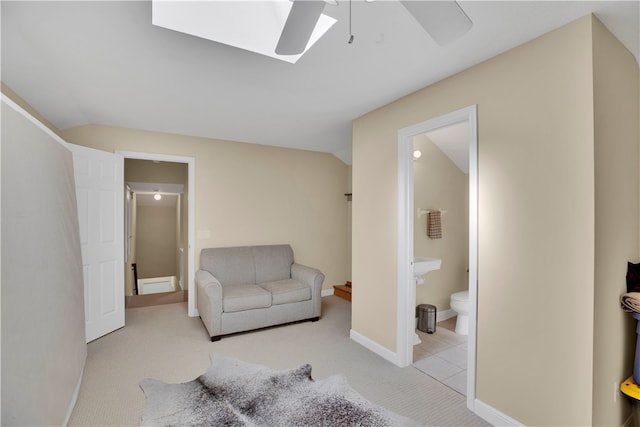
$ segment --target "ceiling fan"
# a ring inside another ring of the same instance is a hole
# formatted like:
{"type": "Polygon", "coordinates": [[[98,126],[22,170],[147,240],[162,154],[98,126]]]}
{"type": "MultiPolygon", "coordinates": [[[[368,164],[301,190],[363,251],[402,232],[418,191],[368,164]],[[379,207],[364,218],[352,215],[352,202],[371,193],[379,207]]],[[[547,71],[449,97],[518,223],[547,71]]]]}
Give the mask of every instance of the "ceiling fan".
{"type": "MultiPolygon", "coordinates": [[[[471,28],[472,22],[455,0],[441,1],[398,0],[434,40],[438,44],[443,46],[459,38],[471,28]]],[[[311,35],[324,9],[326,2],[322,0],[292,0],[293,3],[276,47],[275,52],[279,55],[296,55],[302,53],[307,45],[311,35]]]]}

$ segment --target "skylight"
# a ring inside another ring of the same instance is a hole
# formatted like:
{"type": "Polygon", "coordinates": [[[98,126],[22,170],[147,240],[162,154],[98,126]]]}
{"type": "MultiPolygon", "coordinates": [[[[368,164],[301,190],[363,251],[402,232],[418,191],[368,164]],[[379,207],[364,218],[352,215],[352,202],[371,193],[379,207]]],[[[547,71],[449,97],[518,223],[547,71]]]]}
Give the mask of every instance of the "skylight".
{"type": "Polygon", "coordinates": [[[290,0],[269,0],[247,1],[243,0],[183,1],[152,0],[152,24],[158,26],[207,39],[281,60],[294,64],[337,20],[322,14],[307,46],[301,55],[276,55],[275,49],[292,5],[290,0]]]}

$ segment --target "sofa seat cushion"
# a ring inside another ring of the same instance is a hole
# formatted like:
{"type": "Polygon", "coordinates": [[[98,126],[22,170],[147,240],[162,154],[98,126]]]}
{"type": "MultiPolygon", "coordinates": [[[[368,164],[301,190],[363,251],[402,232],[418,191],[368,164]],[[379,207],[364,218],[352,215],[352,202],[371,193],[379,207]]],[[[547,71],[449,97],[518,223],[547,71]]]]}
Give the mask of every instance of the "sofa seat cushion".
{"type": "Polygon", "coordinates": [[[297,302],[311,300],[311,288],[308,286],[294,279],[287,279],[265,283],[260,284],[260,286],[272,294],[272,304],[277,305],[297,302]]]}
{"type": "Polygon", "coordinates": [[[228,285],[226,286],[222,286],[223,308],[223,312],[234,312],[262,308],[267,308],[271,306],[272,297],[270,292],[257,285],[228,285]]]}

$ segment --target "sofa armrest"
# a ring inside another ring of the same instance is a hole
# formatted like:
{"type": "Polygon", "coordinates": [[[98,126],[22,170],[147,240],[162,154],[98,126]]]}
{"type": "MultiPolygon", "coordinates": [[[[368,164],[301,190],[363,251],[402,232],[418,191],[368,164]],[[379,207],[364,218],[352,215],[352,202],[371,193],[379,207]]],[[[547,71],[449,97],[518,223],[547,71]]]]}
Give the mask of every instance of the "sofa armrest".
{"type": "Polygon", "coordinates": [[[322,287],[325,276],[320,270],[303,265],[295,263],[291,267],[291,276],[292,278],[310,286],[312,291],[312,299],[314,302],[314,317],[319,317],[321,314],[321,299],[322,287]]]}
{"type": "Polygon", "coordinates": [[[205,326],[211,337],[219,336],[221,332],[222,298],[222,287],[219,281],[209,272],[205,270],[198,270],[195,275],[195,279],[197,290],[197,306],[199,314],[205,326]]]}

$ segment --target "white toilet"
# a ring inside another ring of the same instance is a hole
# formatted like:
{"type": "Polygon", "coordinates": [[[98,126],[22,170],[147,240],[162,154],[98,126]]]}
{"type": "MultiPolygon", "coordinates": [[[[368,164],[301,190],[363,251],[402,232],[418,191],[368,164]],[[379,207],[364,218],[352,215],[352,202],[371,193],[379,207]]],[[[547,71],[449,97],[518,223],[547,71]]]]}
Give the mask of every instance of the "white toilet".
{"type": "Polygon", "coordinates": [[[457,313],[457,319],[455,329],[455,333],[462,335],[468,335],[469,325],[469,291],[463,291],[452,294],[450,298],[450,303],[451,309],[457,313]]]}

